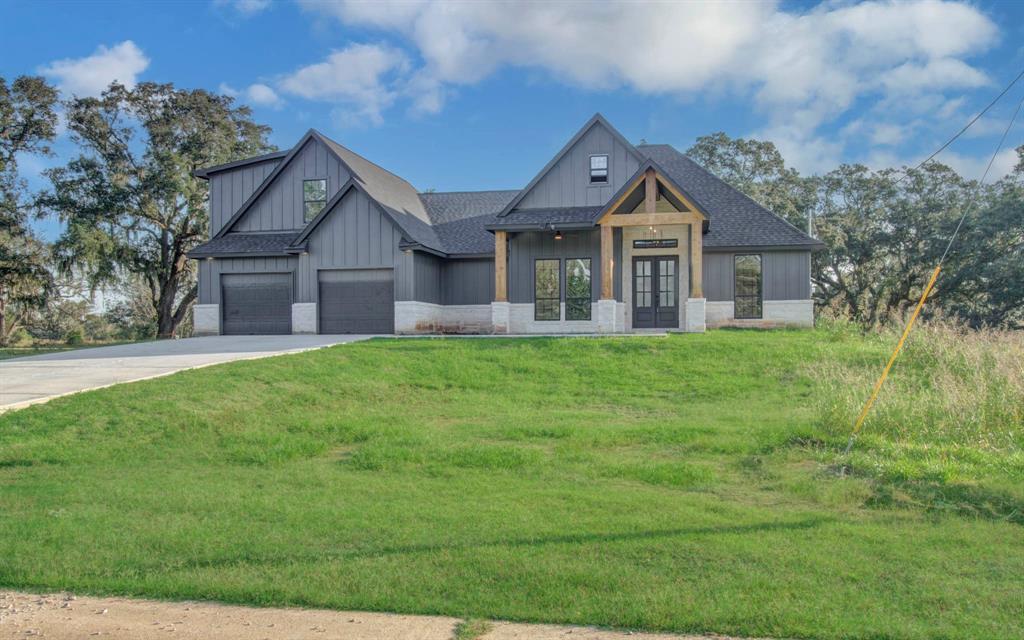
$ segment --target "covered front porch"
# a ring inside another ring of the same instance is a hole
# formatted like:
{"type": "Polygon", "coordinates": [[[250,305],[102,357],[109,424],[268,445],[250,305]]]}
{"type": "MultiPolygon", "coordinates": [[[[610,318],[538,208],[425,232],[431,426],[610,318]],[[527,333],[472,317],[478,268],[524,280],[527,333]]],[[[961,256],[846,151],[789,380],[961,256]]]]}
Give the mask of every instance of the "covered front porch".
{"type": "Polygon", "coordinates": [[[559,220],[531,229],[495,229],[494,301],[491,306],[492,326],[494,333],[622,333],[654,330],[701,332],[705,330],[705,302],[702,291],[703,257],[703,233],[707,219],[692,199],[648,162],[604,207],[596,207],[588,220],[572,220],[564,213],[559,220]]]}

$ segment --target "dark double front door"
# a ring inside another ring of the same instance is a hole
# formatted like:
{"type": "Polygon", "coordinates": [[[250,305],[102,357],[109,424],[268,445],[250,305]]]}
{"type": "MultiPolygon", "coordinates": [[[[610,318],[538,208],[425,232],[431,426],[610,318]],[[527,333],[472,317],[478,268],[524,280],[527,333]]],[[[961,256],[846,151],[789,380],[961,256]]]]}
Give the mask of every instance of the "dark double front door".
{"type": "Polygon", "coordinates": [[[633,312],[633,328],[677,328],[679,323],[678,278],[678,258],[673,256],[633,257],[633,286],[632,290],[633,312]]]}

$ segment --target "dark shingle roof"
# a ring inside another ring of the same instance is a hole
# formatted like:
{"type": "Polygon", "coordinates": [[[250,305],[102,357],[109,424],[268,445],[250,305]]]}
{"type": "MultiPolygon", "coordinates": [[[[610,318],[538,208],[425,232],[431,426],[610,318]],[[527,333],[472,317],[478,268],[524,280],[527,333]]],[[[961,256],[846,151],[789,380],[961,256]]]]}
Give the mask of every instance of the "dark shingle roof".
{"type": "Polygon", "coordinates": [[[809,249],[821,246],[820,241],[814,239],[771,212],[669,145],[638,145],[637,150],[660,165],[665,172],[696,199],[698,206],[707,209],[711,221],[708,233],[704,237],[705,248],[779,245],[790,246],[805,246],[809,249]]]}
{"type": "Polygon", "coordinates": [[[299,234],[295,232],[285,233],[231,233],[211,240],[198,246],[188,253],[189,257],[194,258],[211,257],[240,254],[255,255],[286,255],[286,249],[299,234]]]}
{"type": "Polygon", "coordinates": [[[520,190],[496,190],[498,191],[454,192],[428,192],[419,194],[433,225],[439,225],[485,214],[497,214],[518,194],[520,190]]]}
{"type": "Polygon", "coordinates": [[[494,253],[494,235],[488,230],[487,226],[495,221],[495,214],[489,213],[483,215],[459,219],[437,225],[434,228],[448,254],[475,254],[494,253]]]}
{"type": "Polygon", "coordinates": [[[513,228],[518,225],[535,225],[539,227],[548,224],[581,224],[594,223],[603,208],[603,206],[576,207],[531,209],[514,209],[506,216],[501,218],[494,227],[499,228],[507,226],[513,228]]]}
{"type": "Polygon", "coordinates": [[[502,190],[498,191],[458,192],[440,192],[424,193],[418,194],[433,224],[433,229],[447,254],[467,254],[492,253],[494,249],[494,236],[488,230],[486,226],[494,222],[496,216],[514,196],[518,194],[519,190],[502,190]]]}

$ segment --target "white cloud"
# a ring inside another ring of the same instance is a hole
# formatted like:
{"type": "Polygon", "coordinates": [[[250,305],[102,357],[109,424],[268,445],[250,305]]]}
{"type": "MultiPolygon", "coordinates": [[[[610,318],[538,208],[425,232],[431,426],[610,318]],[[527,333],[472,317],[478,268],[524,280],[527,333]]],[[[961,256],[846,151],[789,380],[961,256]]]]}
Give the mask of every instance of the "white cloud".
{"type": "Polygon", "coordinates": [[[110,48],[100,45],[92,55],[82,58],[57,60],[39,69],[40,73],[54,80],[63,94],[82,97],[97,96],[113,82],[117,81],[129,88],[134,88],[137,78],[149,65],[150,61],[136,44],[129,39],[110,48]]]}
{"type": "Polygon", "coordinates": [[[323,61],[300,68],[282,79],[278,84],[280,90],[303,98],[337,103],[336,114],[342,120],[347,114],[351,116],[352,122],[365,121],[375,124],[382,122],[382,112],[394,102],[400,91],[396,84],[397,80],[404,77],[409,68],[408,58],[399,50],[382,44],[356,44],[332,53],[323,61]]]}
{"type": "MultiPolygon", "coordinates": [[[[988,163],[991,159],[991,151],[980,156],[970,156],[947,150],[935,159],[951,167],[966,178],[980,179],[984,173],[988,163]]],[[[1010,173],[1018,162],[1018,157],[1014,148],[1004,148],[997,154],[985,182],[991,183],[996,181],[1010,173]]]]}
{"type": "Polygon", "coordinates": [[[249,86],[246,92],[248,100],[258,105],[274,108],[280,108],[283,103],[281,99],[275,91],[266,84],[258,83],[249,86]]]}
{"type": "Polygon", "coordinates": [[[276,109],[283,107],[284,102],[273,88],[263,83],[256,83],[249,85],[245,90],[239,90],[226,83],[221,83],[218,88],[219,92],[223,94],[240,100],[240,101],[276,109]]]}
{"type": "Polygon", "coordinates": [[[231,6],[236,11],[243,16],[248,17],[256,15],[271,7],[271,0],[214,0],[214,6],[231,6]]]}
{"type": "Polygon", "coordinates": [[[475,84],[505,66],[540,70],[561,81],[591,90],[626,88],[641,94],[677,96],[688,99],[707,96],[752,99],[755,109],[767,121],[762,130],[782,132],[788,144],[808,161],[831,157],[840,141],[818,139],[820,126],[831,123],[865,99],[886,107],[882,124],[871,134],[879,143],[892,144],[904,122],[892,115],[902,109],[907,120],[934,113],[950,100],[945,92],[976,88],[992,82],[983,72],[965,60],[991,46],[1000,34],[996,24],[973,5],[955,0],[873,0],[857,4],[827,1],[809,10],[795,10],[776,2],[742,3],[639,3],[627,0],[582,5],[572,2],[523,3],[502,1],[453,3],[436,0],[363,2],[356,0],[300,0],[307,10],[336,19],[345,26],[375,29],[398,38],[415,50],[418,65],[396,85],[377,76],[371,86],[386,97],[375,104],[378,114],[400,95],[410,98],[414,111],[437,113],[454,87],[475,84]]]}

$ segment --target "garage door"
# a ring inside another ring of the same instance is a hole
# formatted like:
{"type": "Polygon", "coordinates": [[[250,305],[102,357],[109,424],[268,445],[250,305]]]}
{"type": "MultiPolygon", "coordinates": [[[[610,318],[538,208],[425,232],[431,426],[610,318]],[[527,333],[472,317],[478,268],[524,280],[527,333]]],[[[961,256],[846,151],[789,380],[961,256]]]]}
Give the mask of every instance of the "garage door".
{"type": "Polygon", "coordinates": [[[292,275],[288,273],[275,273],[273,274],[224,274],[221,278],[223,318],[222,333],[229,335],[252,334],[291,334],[292,275]]]}
{"type": "Polygon", "coordinates": [[[319,332],[323,334],[357,333],[368,334],[394,333],[394,278],[392,269],[319,271],[319,332]]]}

